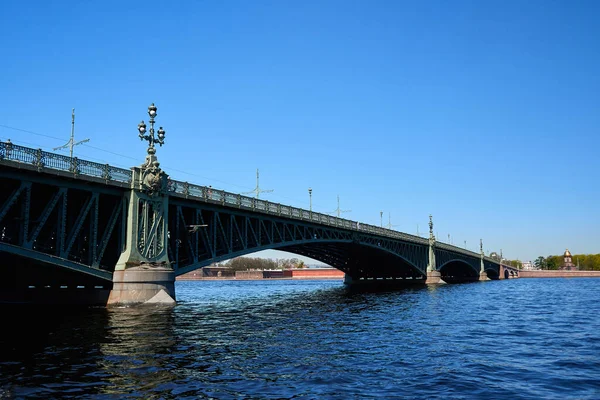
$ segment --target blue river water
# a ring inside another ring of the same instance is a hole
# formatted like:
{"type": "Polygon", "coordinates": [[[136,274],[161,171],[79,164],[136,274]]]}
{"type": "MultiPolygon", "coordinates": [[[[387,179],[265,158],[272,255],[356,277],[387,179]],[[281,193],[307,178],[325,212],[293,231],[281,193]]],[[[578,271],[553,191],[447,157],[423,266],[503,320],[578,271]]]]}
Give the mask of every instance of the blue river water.
{"type": "Polygon", "coordinates": [[[172,308],[148,307],[105,309],[4,309],[0,340],[0,398],[195,399],[360,399],[365,398],[442,399],[600,399],[600,279],[580,278],[572,279],[520,279],[392,290],[349,290],[340,280],[268,281],[177,281],[178,305],[172,308]]]}

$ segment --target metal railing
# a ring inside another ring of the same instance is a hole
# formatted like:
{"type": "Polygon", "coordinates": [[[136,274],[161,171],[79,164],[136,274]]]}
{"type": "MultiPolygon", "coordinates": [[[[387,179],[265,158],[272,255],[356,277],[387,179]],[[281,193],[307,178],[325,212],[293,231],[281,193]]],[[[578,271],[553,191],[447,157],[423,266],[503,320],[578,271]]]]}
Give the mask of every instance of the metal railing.
{"type": "Polygon", "coordinates": [[[428,240],[420,237],[385,228],[379,227],[308,210],[272,202],[212,188],[193,184],[181,181],[170,181],[169,186],[171,191],[177,196],[210,203],[219,204],[236,208],[245,209],[261,212],[267,214],[280,216],[295,219],[352,230],[398,239],[407,240],[418,243],[427,244],[428,240]]]}
{"type": "MultiPolygon", "coordinates": [[[[390,229],[362,223],[325,214],[285,205],[212,188],[169,179],[169,192],[180,197],[189,198],[199,201],[244,209],[331,226],[422,244],[427,244],[429,239],[390,229]]],[[[0,141],[0,161],[6,160],[35,166],[40,172],[44,169],[52,169],[71,173],[76,176],[80,175],[103,179],[108,183],[115,182],[131,184],[132,176],[132,171],[124,169],[58,154],[16,145],[9,141],[5,142],[0,141]]],[[[480,257],[477,253],[438,241],[435,246],[473,257],[480,257]]],[[[494,258],[484,257],[487,261],[497,262],[494,258]]]]}
{"type": "Polygon", "coordinates": [[[0,161],[5,160],[21,163],[33,166],[39,171],[45,168],[67,172],[71,173],[76,176],[80,175],[99,178],[109,182],[111,181],[130,184],[132,179],[132,171],[125,169],[114,167],[107,164],[102,164],[49,152],[44,151],[40,149],[34,149],[22,146],[16,145],[9,141],[5,142],[0,142],[0,161]]]}

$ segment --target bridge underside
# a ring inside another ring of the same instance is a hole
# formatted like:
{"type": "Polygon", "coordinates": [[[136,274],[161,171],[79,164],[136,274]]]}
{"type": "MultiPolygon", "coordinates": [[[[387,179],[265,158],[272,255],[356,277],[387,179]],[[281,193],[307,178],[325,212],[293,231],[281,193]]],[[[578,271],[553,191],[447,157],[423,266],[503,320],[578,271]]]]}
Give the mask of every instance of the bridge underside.
{"type": "Polygon", "coordinates": [[[479,281],[480,277],[479,271],[474,269],[471,265],[465,263],[459,260],[455,260],[447,263],[440,267],[439,271],[441,275],[442,280],[447,283],[455,283],[474,282],[479,281]]]}
{"type": "Polygon", "coordinates": [[[399,256],[381,249],[351,242],[349,243],[311,243],[284,247],[280,249],[296,254],[309,257],[327,264],[344,272],[355,280],[366,279],[401,279],[420,280],[424,281],[425,277],[423,273],[399,256]]]}
{"type": "Polygon", "coordinates": [[[112,286],[112,281],[89,274],[10,253],[1,252],[0,259],[0,303],[33,304],[56,304],[105,305],[112,286]]]}
{"type": "Polygon", "coordinates": [[[485,271],[487,275],[487,277],[491,280],[496,280],[500,279],[500,277],[497,270],[495,269],[486,269],[485,271]]]}

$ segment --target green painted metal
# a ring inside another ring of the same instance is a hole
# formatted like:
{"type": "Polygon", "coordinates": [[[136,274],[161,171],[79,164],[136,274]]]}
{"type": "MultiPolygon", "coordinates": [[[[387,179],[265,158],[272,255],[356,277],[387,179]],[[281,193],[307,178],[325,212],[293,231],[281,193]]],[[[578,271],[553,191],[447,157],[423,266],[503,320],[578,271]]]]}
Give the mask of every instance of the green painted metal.
{"type": "Polygon", "coordinates": [[[39,173],[21,169],[13,171],[0,164],[0,185],[6,190],[0,191],[0,243],[6,244],[5,250],[9,253],[23,255],[35,260],[60,265],[59,260],[63,260],[65,267],[80,272],[83,265],[87,266],[94,275],[96,270],[101,270],[99,277],[111,275],[123,246],[120,237],[123,233],[123,225],[117,216],[122,215],[123,203],[123,192],[118,190],[106,191],[104,185],[78,181],[78,185],[67,179],[46,178],[39,173]],[[14,247],[23,249],[21,253],[15,252],[14,247]]]}
{"type": "Polygon", "coordinates": [[[0,142],[0,177],[8,188],[0,199],[0,230],[8,227],[19,234],[19,238],[3,235],[0,242],[51,255],[54,264],[59,257],[66,264],[88,265],[91,270],[122,268],[132,260],[170,263],[178,275],[212,263],[265,249],[279,249],[315,258],[358,277],[389,278],[415,277],[453,265],[463,265],[472,273],[488,272],[499,274],[499,262],[483,255],[481,245],[478,253],[437,241],[433,233],[433,223],[430,216],[430,236],[426,238],[324,214],[171,179],[159,168],[153,144],[159,140],[151,141],[143,135],[151,143],[146,161],[142,166],[126,170],[83,160],[76,160],[76,169],[70,157],[15,145],[9,142],[0,142]],[[45,197],[32,197],[31,190],[48,192],[45,197]],[[40,250],[40,241],[55,243],[40,250]],[[40,210],[31,216],[30,207],[40,210]]]}
{"type": "Polygon", "coordinates": [[[64,258],[22,247],[0,242],[0,252],[18,255],[29,259],[38,261],[42,264],[53,265],[63,268],[69,269],[79,273],[90,275],[107,281],[112,282],[112,272],[93,267],[64,258]]]}

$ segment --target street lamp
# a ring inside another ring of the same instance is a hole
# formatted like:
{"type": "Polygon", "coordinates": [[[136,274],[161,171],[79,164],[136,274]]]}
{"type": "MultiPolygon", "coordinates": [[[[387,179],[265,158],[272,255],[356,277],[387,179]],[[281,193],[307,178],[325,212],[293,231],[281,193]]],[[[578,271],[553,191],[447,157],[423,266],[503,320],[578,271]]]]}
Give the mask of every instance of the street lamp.
{"type": "Polygon", "coordinates": [[[467,247],[466,240],[464,240],[464,247],[466,250],[467,247]]]}
{"type": "Polygon", "coordinates": [[[148,114],[150,117],[149,124],[150,122],[150,127],[149,134],[146,134],[146,125],[143,120],[139,125],[138,123],[138,128],[140,140],[146,140],[150,143],[147,151],[149,155],[154,155],[156,152],[154,145],[156,142],[161,146],[164,144],[165,132],[162,127],[159,127],[157,134],[159,136],[155,139],[154,132],[155,134],[154,125],[154,119],[157,115],[157,107],[152,103],[148,108],[148,114]]]}
{"type": "Polygon", "coordinates": [[[308,189],[309,197],[309,210],[312,214],[312,188],[309,187],[308,189]]]}
{"type": "Polygon", "coordinates": [[[380,211],[380,226],[383,227],[382,221],[383,211],[380,211]]]}

